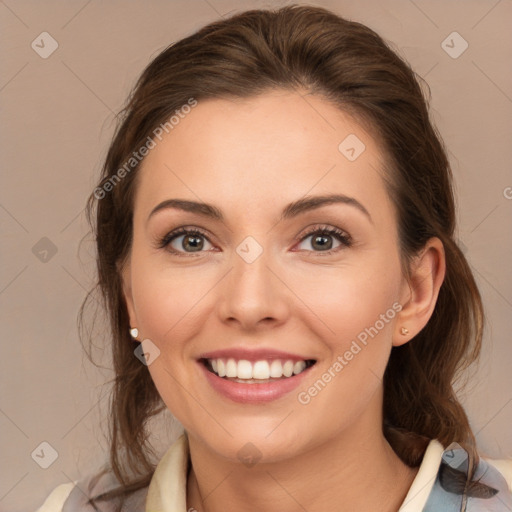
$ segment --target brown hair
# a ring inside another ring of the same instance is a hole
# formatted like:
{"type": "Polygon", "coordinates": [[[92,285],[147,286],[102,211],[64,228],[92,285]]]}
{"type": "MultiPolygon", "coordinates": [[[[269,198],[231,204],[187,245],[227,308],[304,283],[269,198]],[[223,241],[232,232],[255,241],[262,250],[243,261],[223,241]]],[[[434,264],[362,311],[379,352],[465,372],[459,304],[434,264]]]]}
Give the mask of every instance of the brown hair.
{"type": "MultiPolygon", "coordinates": [[[[438,237],[445,247],[447,271],[433,314],[425,328],[410,342],[392,350],[384,378],[384,434],[400,458],[411,467],[419,465],[429,440],[436,438],[445,446],[456,440],[467,450],[471,460],[466,483],[471,479],[478,459],[474,435],[453,387],[458,377],[477,359],[481,345],[483,318],[481,299],[468,263],[454,239],[455,211],[451,171],[442,140],[429,119],[428,104],[413,70],[373,30],[359,23],[343,19],[324,8],[305,6],[289,6],[276,10],[251,10],[210,24],[165,49],[144,70],[128,100],[105,161],[99,187],[104,187],[158,126],[192,98],[198,101],[208,98],[250,97],[271,89],[302,90],[324,97],[371,129],[385,151],[387,187],[397,210],[402,261],[406,276],[409,261],[431,237],[438,237]]],[[[118,490],[103,497],[123,496],[148,485],[154,470],[146,421],[165,408],[148,371],[134,355],[126,306],[122,293],[120,269],[131,249],[134,190],[138,166],[134,167],[100,199],[92,193],[87,204],[88,219],[96,235],[98,284],[111,325],[113,363],[115,374],[111,403],[110,446],[110,467],[121,485],[118,490]]],[[[81,307],[81,326],[86,303],[93,297],[91,293],[81,307]]]]}

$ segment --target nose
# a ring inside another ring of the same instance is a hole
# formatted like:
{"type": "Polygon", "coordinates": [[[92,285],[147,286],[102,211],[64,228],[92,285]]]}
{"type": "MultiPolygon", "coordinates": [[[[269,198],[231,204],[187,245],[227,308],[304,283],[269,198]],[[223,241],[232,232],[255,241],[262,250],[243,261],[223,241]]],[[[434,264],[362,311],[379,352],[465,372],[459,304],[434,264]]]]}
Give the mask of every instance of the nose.
{"type": "Polygon", "coordinates": [[[224,280],[219,292],[217,306],[219,316],[222,322],[226,323],[235,324],[241,329],[248,331],[258,329],[264,326],[270,326],[274,327],[285,323],[290,314],[291,292],[287,287],[285,277],[271,267],[277,268],[279,265],[273,265],[264,251],[256,260],[250,263],[246,261],[236,253],[233,256],[233,267],[224,280]]]}

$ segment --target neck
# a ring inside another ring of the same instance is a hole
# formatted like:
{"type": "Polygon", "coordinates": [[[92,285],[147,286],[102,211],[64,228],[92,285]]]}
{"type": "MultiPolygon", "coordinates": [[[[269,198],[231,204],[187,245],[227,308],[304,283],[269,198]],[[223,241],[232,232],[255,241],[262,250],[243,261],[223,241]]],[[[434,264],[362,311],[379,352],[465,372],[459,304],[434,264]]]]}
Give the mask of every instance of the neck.
{"type": "Polygon", "coordinates": [[[419,468],[410,468],[402,462],[385,439],[379,422],[364,421],[306,452],[276,463],[261,462],[250,468],[218,456],[195,438],[189,435],[190,452],[192,465],[187,484],[187,510],[194,509],[201,512],[219,512],[227,509],[246,512],[263,510],[270,512],[288,510],[306,510],[310,512],[318,512],[330,509],[351,512],[366,510],[378,510],[384,512],[396,512],[400,507],[419,468]]]}

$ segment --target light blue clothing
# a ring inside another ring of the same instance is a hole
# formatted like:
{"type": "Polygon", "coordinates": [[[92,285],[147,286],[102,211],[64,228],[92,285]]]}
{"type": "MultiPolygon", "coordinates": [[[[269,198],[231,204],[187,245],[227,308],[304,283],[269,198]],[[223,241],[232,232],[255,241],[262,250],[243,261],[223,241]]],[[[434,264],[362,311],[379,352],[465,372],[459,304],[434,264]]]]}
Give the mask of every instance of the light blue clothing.
{"type": "Polygon", "coordinates": [[[512,511],[512,494],[503,475],[487,461],[481,459],[472,481],[465,490],[456,479],[456,475],[467,474],[468,466],[468,453],[457,443],[452,443],[443,453],[442,459],[436,480],[423,512],[455,511],[474,512],[501,512],[512,511]]]}
{"type": "MultiPolygon", "coordinates": [[[[419,470],[403,503],[398,512],[512,512],[512,460],[501,460],[497,461],[481,459],[475,475],[475,480],[466,490],[455,482],[454,476],[468,469],[468,455],[457,443],[453,443],[445,449],[437,440],[431,440],[424,455],[419,470]]],[[[149,486],[134,493],[125,503],[122,512],[187,512],[186,500],[187,478],[189,463],[188,437],[184,434],[174,442],[158,464],[149,486]]],[[[92,505],[87,505],[88,498],[115,487],[117,483],[111,474],[107,474],[98,481],[91,477],[78,482],[57,487],[44,504],[37,512],[96,512],[92,505]]],[[[115,503],[97,502],[100,512],[115,512],[115,503]]]]}

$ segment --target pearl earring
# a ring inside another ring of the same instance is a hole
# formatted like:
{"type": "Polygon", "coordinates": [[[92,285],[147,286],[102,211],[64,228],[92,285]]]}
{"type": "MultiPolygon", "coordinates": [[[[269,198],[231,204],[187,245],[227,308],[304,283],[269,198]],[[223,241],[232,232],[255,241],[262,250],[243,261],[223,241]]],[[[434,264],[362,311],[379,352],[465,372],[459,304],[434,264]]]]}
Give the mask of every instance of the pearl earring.
{"type": "Polygon", "coordinates": [[[402,335],[406,335],[410,332],[409,331],[407,328],[403,327],[401,329],[401,333],[402,335]]]}
{"type": "Polygon", "coordinates": [[[138,336],[139,332],[137,328],[131,328],[130,330],[130,334],[135,340],[138,336]]]}

